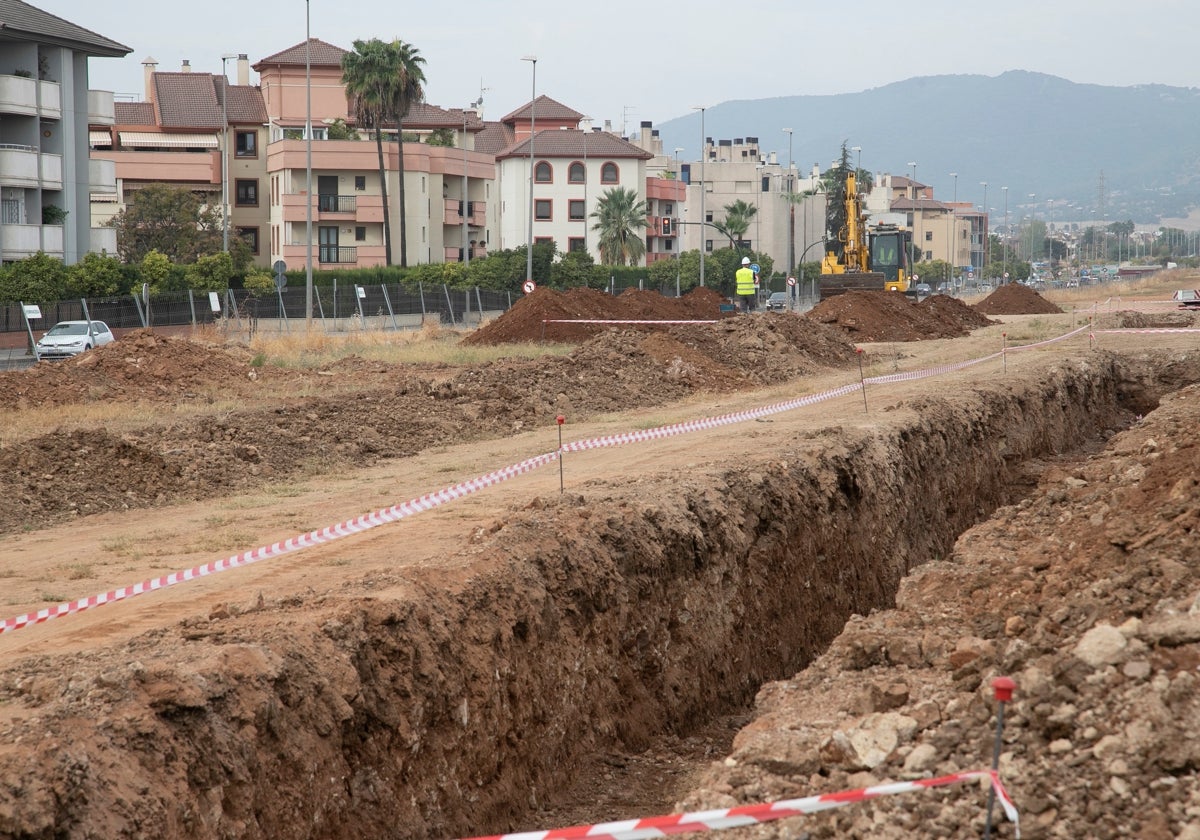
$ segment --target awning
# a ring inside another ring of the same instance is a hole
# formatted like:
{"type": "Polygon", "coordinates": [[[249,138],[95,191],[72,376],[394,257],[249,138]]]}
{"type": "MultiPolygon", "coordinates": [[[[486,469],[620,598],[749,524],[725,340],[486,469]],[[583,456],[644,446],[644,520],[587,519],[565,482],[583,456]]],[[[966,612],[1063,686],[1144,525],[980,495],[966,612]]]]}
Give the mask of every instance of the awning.
{"type": "Polygon", "coordinates": [[[219,142],[216,134],[169,133],[145,132],[118,132],[121,146],[138,147],[171,148],[219,148],[219,142]]]}
{"type": "Polygon", "coordinates": [[[91,146],[106,145],[112,145],[111,133],[107,131],[95,130],[89,130],[89,143],[91,146]]]}

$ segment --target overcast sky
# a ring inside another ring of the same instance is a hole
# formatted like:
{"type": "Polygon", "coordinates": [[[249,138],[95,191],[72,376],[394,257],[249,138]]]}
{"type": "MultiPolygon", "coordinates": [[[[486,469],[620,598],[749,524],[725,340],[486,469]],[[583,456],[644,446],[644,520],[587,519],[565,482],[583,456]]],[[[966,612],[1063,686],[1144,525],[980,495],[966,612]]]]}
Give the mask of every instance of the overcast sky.
{"type": "MultiPolygon", "coordinates": [[[[526,55],[536,56],[536,90],[619,130],[635,131],[641,120],[658,124],[687,113],[693,105],[713,106],[729,100],[855,92],[918,76],[973,73],[992,76],[1014,69],[1049,73],[1074,82],[1118,86],[1152,83],[1200,88],[1200,63],[1195,57],[1200,26],[1200,4],[1193,0],[1009,0],[985,4],[970,0],[803,2],[795,0],[656,2],[621,0],[587,3],[540,0],[449,0],[443,3],[405,3],[394,0],[308,0],[311,36],[350,50],[355,39],[399,38],[415,46],[426,61],[427,101],[443,107],[464,107],[484,91],[484,117],[495,120],[528,101],[534,81],[526,55]]],[[[142,97],[142,59],[153,55],[160,70],[177,70],[186,58],[195,71],[220,73],[222,53],[248,53],[251,63],[304,41],[306,4],[300,0],[209,0],[195,4],[161,0],[33,0],[34,5],[132,48],[127,58],[90,60],[91,87],[142,97]]]]}

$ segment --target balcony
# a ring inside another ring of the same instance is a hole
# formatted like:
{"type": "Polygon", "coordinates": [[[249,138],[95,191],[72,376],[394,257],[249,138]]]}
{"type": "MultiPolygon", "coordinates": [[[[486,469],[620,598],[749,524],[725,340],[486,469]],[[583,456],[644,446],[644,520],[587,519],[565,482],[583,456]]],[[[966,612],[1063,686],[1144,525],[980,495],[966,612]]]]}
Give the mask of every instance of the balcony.
{"type": "Polygon", "coordinates": [[[114,95],[112,91],[88,90],[88,119],[89,125],[113,125],[115,121],[114,95]]]}
{"type": "MultiPolygon", "coordinates": [[[[462,199],[445,199],[443,225],[459,226],[463,225],[462,199]]],[[[476,201],[467,201],[467,208],[468,225],[478,227],[483,227],[486,221],[486,202],[476,201]]]]}
{"type": "Polygon", "coordinates": [[[0,75],[0,113],[11,114],[21,114],[33,116],[38,115],[37,91],[37,82],[31,78],[9,75],[0,75]]]}
{"type": "MultiPolygon", "coordinates": [[[[462,251],[461,247],[444,247],[444,262],[451,263],[462,261],[462,251]]],[[[481,259],[487,256],[486,246],[478,245],[473,247],[469,248],[469,258],[472,260],[481,259]]]]}
{"type": "Polygon", "coordinates": [[[322,264],[353,264],[357,263],[357,248],[353,247],[332,246],[328,245],[322,245],[318,247],[318,261],[322,264]]]}
{"type": "Polygon", "coordinates": [[[115,256],[117,252],[117,241],[115,228],[106,227],[104,228],[90,228],[90,245],[89,250],[94,253],[106,253],[109,255],[115,256]]]}
{"type": "Polygon", "coordinates": [[[0,226],[0,253],[4,260],[18,260],[32,256],[41,251],[48,255],[61,258],[63,254],[63,227],[55,225],[12,224],[0,226]]]}
{"type": "MultiPolygon", "coordinates": [[[[41,153],[40,158],[40,169],[41,185],[43,189],[58,190],[63,189],[62,156],[57,154],[51,154],[41,153]]],[[[115,188],[115,174],[114,176],[114,190],[115,188]]]]}
{"type": "Polygon", "coordinates": [[[357,196],[352,195],[318,194],[318,212],[323,215],[352,215],[356,213],[357,207],[357,196]]]}
{"type": "MultiPolygon", "coordinates": [[[[0,144],[0,183],[10,186],[40,187],[39,163],[39,151],[33,147],[15,144],[0,144]]],[[[61,182],[61,170],[59,177],[61,182]]]]}
{"type": "Polygon", "coordinates": [[[62,107],[61,86],[58,82],[44,81],[39,81],[40,106],[39,114],[42,118],[58,120],[62,120],[62,107]]]}
{"type": "Polygon", "coordinates": [[[93,158],[89,160],[89,192],[96,193],[116,194],[116,186],[115,161],[93,158]]]}

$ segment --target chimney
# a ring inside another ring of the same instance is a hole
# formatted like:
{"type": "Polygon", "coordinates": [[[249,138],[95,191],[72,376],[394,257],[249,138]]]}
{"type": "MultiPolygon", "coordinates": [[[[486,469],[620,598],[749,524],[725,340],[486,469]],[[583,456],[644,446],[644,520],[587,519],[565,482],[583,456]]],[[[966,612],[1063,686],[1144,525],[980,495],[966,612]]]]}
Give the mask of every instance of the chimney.
{"type": "Polygon", "coordinates": [[[147,57],[142,61],[144,80],[144,95],[146,101],[154,101],[153,75],[156,71],[157,65],[157,61],[152,57],[147,57]]]}
{"type": "Polygon", "coordinates": [[[243,53],[238,55],[237,64],[237,86],[249,86],[249,77],[250,67],[248,59],[248,55],[243,53]]]}
{"type": "Polygon", "coordinates": [[[188,73],[192,72],[192,68],[188,59],[183,59],[182,61],[181,72],[188,73]]]}

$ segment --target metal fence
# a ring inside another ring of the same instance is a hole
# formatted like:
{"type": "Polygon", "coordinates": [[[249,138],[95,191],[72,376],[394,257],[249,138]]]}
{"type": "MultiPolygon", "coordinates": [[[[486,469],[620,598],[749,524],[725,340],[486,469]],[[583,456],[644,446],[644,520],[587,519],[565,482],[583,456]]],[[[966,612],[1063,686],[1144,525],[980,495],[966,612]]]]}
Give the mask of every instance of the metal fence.
{"type": "MultiPolygon", "coordinates": [[[[253,331],[255,327],[287,330],[307,322],[307,291],[303,288],[288,288],[257,297],[242,289],[207,293],[192,291],[44,302],[40,301],[0,304],[0,333],[26,332],[21,305],[38,304],[42,320],[34,326],[37,331],[64,320],[81,320],[87,317],[107,323],[112,329],[213,325],[234,322],[253,331]]],[[[463,289],[418,284],[416,290],[398,285],[362,286],[336,283],[331,287],[313,287],[312,319],[328,332],[361,329],[414,329],[431,322],[447,325],[470,325],[479,323],[484,316],[499,314],[512,307],[513,294],[477,288],[463,289]]]]}

